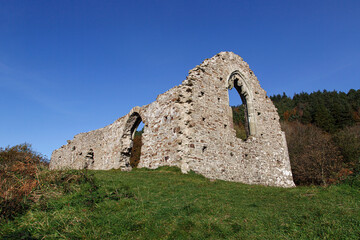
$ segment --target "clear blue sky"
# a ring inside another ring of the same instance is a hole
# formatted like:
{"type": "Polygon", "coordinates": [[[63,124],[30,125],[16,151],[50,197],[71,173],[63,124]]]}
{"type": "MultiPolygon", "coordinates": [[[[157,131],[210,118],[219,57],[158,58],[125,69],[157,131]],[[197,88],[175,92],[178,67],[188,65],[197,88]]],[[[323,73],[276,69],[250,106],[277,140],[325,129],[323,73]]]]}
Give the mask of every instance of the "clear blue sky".
{"type": "Polygon", "coordinates": [[[232,51],[244,58],[259,78],[261,86],[271,95],[285,92],[290,95],[304,91],[309,92],[326,89],[344,91],[360,88],[360,1],[304,0],[268,1],[245,0],[199,1],[170,0],[156,1],[74,1],[58,0],[30,1],[0,0],[0,147],[27,142],[32,144],[34,149],[50,157],[52,151],[64,144],[76,134],[102,127],[127,114],[133,106],[140,106],[153,102],[156,96],[181,83],[190,69],[221,51],[232,51]]]}

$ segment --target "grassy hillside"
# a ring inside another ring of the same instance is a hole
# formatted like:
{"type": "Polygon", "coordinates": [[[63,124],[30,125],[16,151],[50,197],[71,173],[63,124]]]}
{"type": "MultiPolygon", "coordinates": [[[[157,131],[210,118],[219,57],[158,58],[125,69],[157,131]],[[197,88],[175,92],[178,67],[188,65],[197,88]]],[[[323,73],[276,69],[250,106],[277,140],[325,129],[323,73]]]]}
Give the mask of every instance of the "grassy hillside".
{"type": "Polygon", "coordinates": [[[49,188],[49,183],[42,183],[40,190],[42,194],[34,205],[24,214],[9,220],[0,222],[0,238],[5,239],[171,239],[360,239],[360,192],[359,187],[344,184],[327,187],[300,187],[289,189],[259,186],[253,186],[230,182],[218,181],[211,181],[193,173],[184,176],[177,168],[166,167],[156,170],[135,169],[131,172],[110,171],[72,172],[77,178],[66,178],[61,188],[54,192],[53,188],[49,188]]]}

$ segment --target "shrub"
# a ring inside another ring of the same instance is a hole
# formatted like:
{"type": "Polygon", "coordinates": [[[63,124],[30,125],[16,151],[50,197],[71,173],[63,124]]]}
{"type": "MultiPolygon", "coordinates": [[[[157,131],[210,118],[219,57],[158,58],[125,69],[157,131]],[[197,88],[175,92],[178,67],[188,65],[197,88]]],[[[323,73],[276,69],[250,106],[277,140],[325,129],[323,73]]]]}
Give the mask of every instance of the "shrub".
{"type": "Polygon", "coordinates": [[[287,140],[292,171],[295,184],[300,185],[316,184],[317,185],[326,185],[335,182],[340,179],[341,174],[349,174],[348,169],[344,168],[343,158],[339,150],[332,140],[331,135],[312,125],[304,125],[298,122],[282,122],[282,127],[285,132],[287,140]]]}
{"type": "Polygon", "coordinates": [[[28,206],[28,202],[32,200],[30,194],[38,185],[39,181],[38,176],[38,169],[47,166],[46,158],[42,155],[32,150],[30,144],[25,143],[11,147],[0,148],[0,213],[2,218],[12,218],[17,214],[23,212],[28,206]]]}
{"type": "Polygon", "coordinates": [[[335,134],[334,133],[333,139],[336,144],[339,148],[341,152],[344,157],[344,161],[349,169],[351,169],[354,174],[359,176],[360,172],[360,124],[349,127],[347,127],[340,131],[335,134]]]}
{"type": "Polygon", "coordinates": [[[16,216],[24,212],[35,203],[39,201],[39,206],[44,209],[47,209],[46,199],[79,190],[81,185],[89,185],[89,193],[96,192],[96,187],[94,177],[85,171],[68,170],[54,171],[49,171],[46,158],[40,154],[33,151],[30,144],[25,143],[4,149],[0,148],[0,220],[5,219],[12,219],[16,216]]]}

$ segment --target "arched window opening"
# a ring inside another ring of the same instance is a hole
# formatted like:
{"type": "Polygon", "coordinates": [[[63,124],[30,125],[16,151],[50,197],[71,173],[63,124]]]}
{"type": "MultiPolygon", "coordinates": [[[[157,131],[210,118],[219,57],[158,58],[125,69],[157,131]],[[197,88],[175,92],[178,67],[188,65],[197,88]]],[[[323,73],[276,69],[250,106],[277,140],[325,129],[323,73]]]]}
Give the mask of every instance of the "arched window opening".
{"type": "Polygon", "coordinates": [[[122,138],[122,149],[121,153],[122,157],[121,158],[123,163],[120,167],[126,169],[136,168],[139,163],[141,154],[142,138],[141,140],[144,126],[141,116],[136,111],[130,115],[125,125],[124,132],[122,138]]]}
{"type": "Polygon", "coordinates": [[[241,139],[245,140],[251,135],[256,135],[256,129],[255,118],[252,100],[253,97],[248,84],[245,80],[243,76],[239,71],[234,71],[230,76],[228,80],[229,100],[230,106],[236,106],[232,107],[233,125],[236,132],[236,136],[241,139]],[[239,96],[241,100],[241,104],[232,104],[230,103],[238,102],[239,96]],[[231,92],[232,87],[236,89],[236,91],[232,90],[231,92]]]}
{"type": "Polygon", "coordinates": [[[245,140],[248,138],[249,134],[249,129],[248,131],[249,126],[246,115],[247,115],[246,100],[245,98],[240,95],[238,90],[233,89],[229,90],[229,100],[230,106],[232,110],[232,115],[233,127],[236,132],[236,137],[245,140]]]}
{"type": "Polygon", "coordinates": [[[130,165],[132,168],[136,168],[138,165],[140,160],[142,143],[142,135],[144,131],[144,126],[143,122],[140,122],[136,130],[134,131],[133,136],[133,144],[130,157],[130,165]]]}

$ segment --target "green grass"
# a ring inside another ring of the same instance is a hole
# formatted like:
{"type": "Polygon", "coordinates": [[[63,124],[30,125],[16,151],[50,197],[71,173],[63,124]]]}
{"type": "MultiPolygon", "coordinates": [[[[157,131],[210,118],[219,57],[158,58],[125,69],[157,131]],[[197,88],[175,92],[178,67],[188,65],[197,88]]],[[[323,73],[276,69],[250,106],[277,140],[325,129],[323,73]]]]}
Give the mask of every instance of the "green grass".
{"type": "Polygon", "coordinates": [[[211,181],[193,173],[184,176],[177,168],[164,167],[157,170],[136,169],[130,172],[110,171],[92,171],[88,174],[94,174],[95,183],[91,178],[64,194],[60,195],[53,194],[49,199],[39,201],[26,214],[9,221],[0,223],[0,239],[74,239],[360,239],[360,192],[358,188],[347,185],[325,187],[300,187],[288,189],[250,185],[220,181],[211,181]]]}

